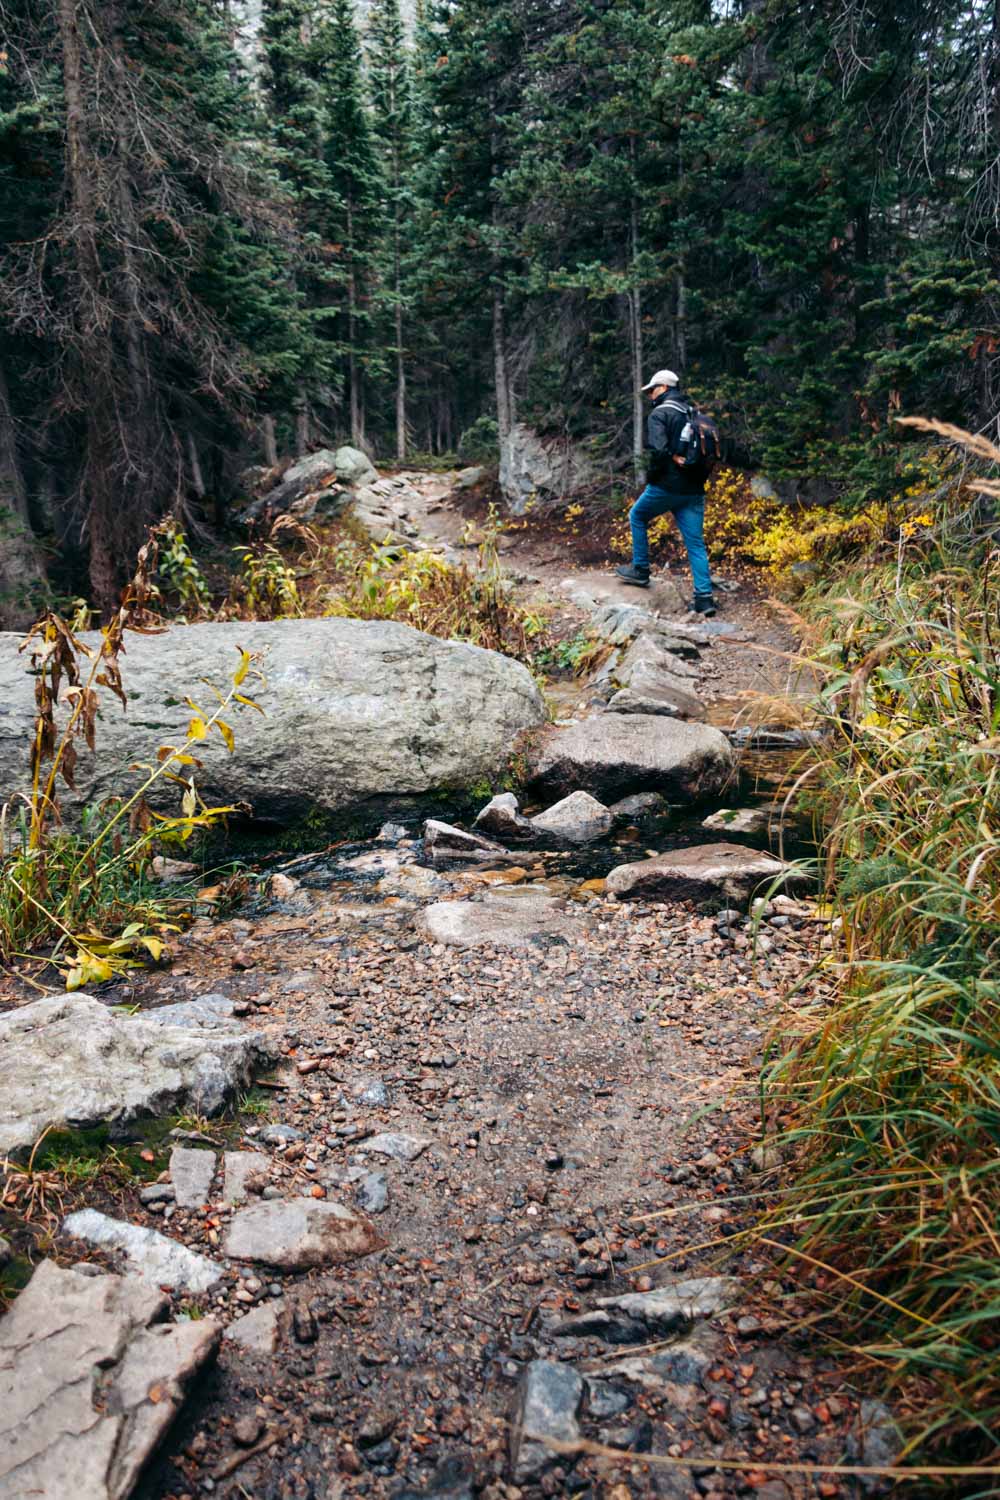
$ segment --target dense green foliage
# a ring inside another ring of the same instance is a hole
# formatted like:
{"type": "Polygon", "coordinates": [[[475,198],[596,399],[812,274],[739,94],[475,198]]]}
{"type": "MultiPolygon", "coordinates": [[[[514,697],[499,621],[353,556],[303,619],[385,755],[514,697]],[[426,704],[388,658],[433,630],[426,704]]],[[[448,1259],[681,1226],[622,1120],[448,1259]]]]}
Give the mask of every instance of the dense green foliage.
{"type": "Polygon", "coordinates": [[[625,478],[642,445],[637,375],[670,363],[722,418],[732,461],[757,466],[813,498],[858,505],[883,497],[899,471],[895,413],[921,410],[977,428],[994,421],[997,405],[1000,30],[985,0],[859,4],[859,0],[733,0],[420,0],[414,16],[396,0],[376,0],[360,37],[351,0],[267,0],[249,54],[235,51],[224,0],[4,0],[7,52],[0,68],[0,376],[0,487],[5,513],[54,548],[53,583],[108,603],[145,524],[168,509],[217,525],[243,463],[346,438],[384,456],[481,450],[486,432],[502,450],[516,421],[587,439],[609,474],[625,478]]]}

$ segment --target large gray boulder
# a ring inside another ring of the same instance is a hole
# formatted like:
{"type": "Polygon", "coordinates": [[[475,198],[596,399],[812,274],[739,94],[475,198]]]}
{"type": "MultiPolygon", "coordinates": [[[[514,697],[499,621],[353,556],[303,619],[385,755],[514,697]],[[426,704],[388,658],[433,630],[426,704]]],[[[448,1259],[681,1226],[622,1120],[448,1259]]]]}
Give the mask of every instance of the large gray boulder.
{"type": "Polygon", "coordinates": [[[700,905],[720,903],[746,904],[755,891],[778,880],[786,881],[794,875],[793,867],[781,860],[743,845],[716,843],[677,850],[642,861],[618,866],[607,876],[607,891],[623,898],[669,900],[691,900],[700,905]]]}
{"type": "MultiPolygon", "coordinates": [[[[299,819],[313,809],[332,812],[445,789],[466,789],[503,769],[518,733],[544,722],[546,710],[529,670],[509,658],[468,644],[445,641],[392,622],[331,619],[179,625],[157,636],[129,635],[121,672],[129,702],[127,712],[106,692],[97,729],[96,755],[81,749],[76,769],[77,805],[136,788],[135,762],[153,763],[162,744],[182,745],[191,713],[183,700],[190,695],[210,712],[214,699],[204,679],[225,693],[243,648],[261,656],[262,684],[251,674],[241,690],[260,704],[264,714],[236,707],[225,715],[234,728],[235,748],[231,754],[217,731],[198,744],[195,776],[202,794],[212,805],[246,805],[258,818],[281,822],[299,819]]],[[[0,634],[0,802],[30,789],[29,748],[34,716],[34,685],[15,634],[0,634]]],[[[63,808],[72,810],[75,798],[66,793],[63,808]]],[[[82,639],[95,647],[101,638],[89,634],[82,639]]]]}
{"type": "Polygon", "coordinates": [[[543,437],[526,424],[516,423],[501,447],[500,486],[510,511],[517,515],[523,514],[529,502],[555,503],[570,498],[580,490],[595,483],[600,477],[600,471],[588,453],[570,440],[558,437],[543,437]]]}
{"type": "Polygon", "coordinates": [[[297,459],[270,488],[257,496],[241,515],[245,521],[254,521],[265,515],[289,514],[307,521],[319,512],[327,519],[339,513],[352,502],[354,487],[371,484],[379,478],[367,455],[357,449],[345,446],[335,450],[323,448],[297,459]]]}
{"type": "Polygon", "coordinates": [[[169,1305],[158,1289],[134,1277],[90,1276],[43,1261],[0,1325],[0,1495],[56,1500],[128,1500],[148,1459],[174,1421],[194,1377],[216,1353],[222,1330],[211,1318],[163,1323],[169,1305]]]}
{"type": "Polygon", "coordinates": [[[0,1016],[0,1156],[28,1151],[46,1128],[79,1128],[184,1110],[206,1115],[216,1113],[235,1090],[247,1087],[259,1066],[270,1065],[278,1053],[265,1036],[221,1015],[197,1016],[195,1003],[163,1007],[153,1012],[131,1015],[113,1011],[88,995],[78,994],[44,998],[0,1016]]]}
{"type": "Polygon", "coordinates": [[[660,791],[675,799],[698,799],[718,792],[732,776],[735,757],[723,733],[705,724],[685,722],[665,716],[608,714],[587,719],[545,735],[534,755],[531,780],[533,793],[568,793],[582,788],[606,802],[640,791],[660,791]]]}

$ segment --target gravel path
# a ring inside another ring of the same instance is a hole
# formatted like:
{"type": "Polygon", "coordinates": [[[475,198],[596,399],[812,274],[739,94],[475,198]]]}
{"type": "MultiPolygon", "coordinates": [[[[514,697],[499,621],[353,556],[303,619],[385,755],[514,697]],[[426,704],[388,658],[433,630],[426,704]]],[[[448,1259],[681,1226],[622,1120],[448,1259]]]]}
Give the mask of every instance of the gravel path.
{"type": "MultiPolygon", "coordinates": [[[[191,1500],[204,1494],[252,1500],[337,1500],[340,1496],[504,1500],[535,1497],[842,1496],[853,1482],[795,1470],[871,1452],[858,1437],[859,1403],[840,1370],[796,1330],[798,1284],[779,1280],[742,1236],[770,1182],[754,1159],[761,1053],[787,983],[801,979],[830,940],[814,907],[778,897],[755,937],[746,920],[702,915],[684,904],[619,903],[602,889],[608,850],[577,858],[568,876],[553,858],[517,871],[427,870],[420,845],[401,830],[362,849],[339,851],[340,865],[296,868],[228,922],[200,918],[177,942],[174,964],[116,996],[146,1005],[217,994],[279,1043],[282,1060],[223,1137],[214,1123],[186,1122],[184,1144],[243,1151],[184,1207],[179,1183],[124,1191],[113,1211],[223,1263],[223,1278],[213,1293],[173,1299],[180,1312],[217,1315],[230,1328],[217,1364],[191,1397],[139,1492],[148,1500],[191,1500]],[[341,1267],[299,1270],[222,1259],[238,1198],[263,1206],[304,1198],[365,1211],[384,1245],[341,1267]],[[471,901],[472,947],[434,942],[423,909],[441,899],[471,901]],[[520,948],[505,943],[505,910],[539,892],[550,900],[536,935],[520,948]]],[[[741,690],[787,690],[788,635],[777,617],[747,591],[728,598],[726,612],[745,639],[705,653],[705,681],[726,713],[741,690]]],[[[525,593],[545,592],[569,623],[582,618],[573,589],[621,591],[603,575],[543,561],[523,534],[514,540],[525,593]]],[[[461,527],[432,484],[420,531],[454,543],[461,527]]],[[[652,833],[640,825],[619,835],[640,859],[652,833]]],[[[116,1264],[112,1254],[71,1246],[59,1255],[116,1264]]]]}

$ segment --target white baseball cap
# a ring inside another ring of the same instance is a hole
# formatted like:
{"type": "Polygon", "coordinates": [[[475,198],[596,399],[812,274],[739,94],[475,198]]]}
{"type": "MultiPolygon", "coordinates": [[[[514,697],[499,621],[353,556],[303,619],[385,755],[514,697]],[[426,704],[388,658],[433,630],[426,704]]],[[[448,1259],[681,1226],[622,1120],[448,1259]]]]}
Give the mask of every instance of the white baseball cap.
{"type": "Polygon", "coordinates": [[[646,385],[640,388],[644,392],[659,386],[678,386],[680,382],[678,375],[670,370],[664,369],[656,372],[646,385]]]}

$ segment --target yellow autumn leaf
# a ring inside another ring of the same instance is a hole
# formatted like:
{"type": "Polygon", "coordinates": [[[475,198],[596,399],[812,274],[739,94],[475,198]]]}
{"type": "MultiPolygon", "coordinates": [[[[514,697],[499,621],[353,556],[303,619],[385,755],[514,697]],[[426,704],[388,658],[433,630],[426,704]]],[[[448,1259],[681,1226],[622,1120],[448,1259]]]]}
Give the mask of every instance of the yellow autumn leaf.
{"type": "Polygon", "coordinates": [[[239,687],[247,677],[251,661],[250,654],[241,648],[240,655],[240,663],[234,675],[233,680],[234,686],[239,687]]]}
{"type": "Polygon", "coordinates": [[[230,753],[234,753],[235,744],[234,735],[232,729],[226,722],[220,719],[216,721],[216,725],[230,753]]]}
{"type": "Polygon", "coordinates": [[[207,737],[207,727],[203,718],[199,717],[195,717],[191,719],[188,727],[187,736],[188,740],[201,740],[207,737]]]}

